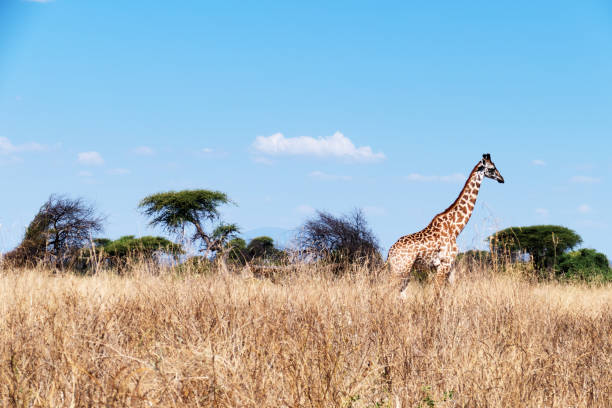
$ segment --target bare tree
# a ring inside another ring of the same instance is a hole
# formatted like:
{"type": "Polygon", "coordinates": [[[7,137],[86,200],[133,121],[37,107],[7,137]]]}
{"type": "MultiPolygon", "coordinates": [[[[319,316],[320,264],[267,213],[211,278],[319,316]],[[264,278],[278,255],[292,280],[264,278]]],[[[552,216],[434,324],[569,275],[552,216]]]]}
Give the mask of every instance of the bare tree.
{"type": "Polygon", "coordinates": [[[93,238],[93,234],[101,232],[104,218],[97,215],[95,209],[81,198],[71,199],[64,196],[52,195],[42,206],[26,230],[24,238],[20,245],[14,250],[6,254],[5,260],[19,266],[31,266],[43,262],[62,268],[71,264],[75,259],[79,251],[93,238]]]}
{"type": "Polygon", "coordinates": [[[363,213],[360,209],[356,209],[352,213],[338,217],[326,212],[318,211],[315,217],[306,221],[302,228],[297,241],[301,250],[318,259],[322,259],[337,263],[344,263],[367,262],[370,266],[380,262],[379,244],[375,236],[368,226],[363,213]]]}

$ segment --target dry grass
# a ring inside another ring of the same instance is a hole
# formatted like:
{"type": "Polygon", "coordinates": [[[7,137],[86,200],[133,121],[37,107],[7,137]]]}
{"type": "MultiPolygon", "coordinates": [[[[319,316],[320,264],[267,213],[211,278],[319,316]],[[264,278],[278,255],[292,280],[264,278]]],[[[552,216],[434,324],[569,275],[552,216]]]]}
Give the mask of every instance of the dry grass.
{"type": "Polygon", "coordinates": [[[612,407],[612,286],[591,287],[528,282],[518,277],[483,274],[461,279],[437,298],[429,287],[411,283],[407,301],[397,298],[397,288],[382,278],[371,280],[364,270],[342,279],[333,279],[309,268],[292,277],[270,281],[225,274],[202,276],[145,273],[143,269],[123,278],[109,273],[88,277],[54,275],[41,270],[0,272],[0,403],[4,406],[141,406],[303,407],[612,407]]]}

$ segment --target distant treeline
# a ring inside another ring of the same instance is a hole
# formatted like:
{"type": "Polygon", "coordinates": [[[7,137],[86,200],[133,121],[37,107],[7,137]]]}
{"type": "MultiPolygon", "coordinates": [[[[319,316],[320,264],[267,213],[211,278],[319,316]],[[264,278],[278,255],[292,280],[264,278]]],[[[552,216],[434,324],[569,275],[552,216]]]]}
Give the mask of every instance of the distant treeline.
{"type": "MultiPolygon", "coordinates": [[[[137,237],[130,235],[114,240],[99,237],[106,219],[82,198],[72,199],[65,196],[53,195],[43,204],[26,229],[23,239],[17,247],[3,256],[3,265],[13,267],[33,267],[42,265],[63,270],[70,269],[85,272],[95,270],[101,267],[123,270],[134,261],[160,262],[165,259],[177,264],[189,262],[204,266],[219,263],[232,267],[251,265],[285,265],[298,262],[322,262],[333,266],[334,273],[341,273],[354,263],[365,264],[373,270],[380,269],[383,260],[377,238],[369,227],[361,209],[339,217],[320,210],[303,224],[291,250],[277,248],[272,238],[265,236],[253,238],[249,243],[239,237],[240,229],[236,224],[224,222],[221,218],[220,206],[235,204],[223,191],[201,190],[170,191],[146,196],[137,206],[150,220],[150,225],[159,227],[179,242],[156,236],[137,237]],[[183,245],[188,243],[200,253],[196,256],[188,256],[183,245]]],[[[457,262],[493,263],[500,258],[517,263],[530,263],[537,278],[554,277],[563,279],[596,280],[612,280],[612,271],[607,257],[593,249],[574,249],[582,243],[582,238],[573,230],[557,225],[538,225],[506,228],[488,237],[489,251],[469,251],[459,255],[457,262]]]]}

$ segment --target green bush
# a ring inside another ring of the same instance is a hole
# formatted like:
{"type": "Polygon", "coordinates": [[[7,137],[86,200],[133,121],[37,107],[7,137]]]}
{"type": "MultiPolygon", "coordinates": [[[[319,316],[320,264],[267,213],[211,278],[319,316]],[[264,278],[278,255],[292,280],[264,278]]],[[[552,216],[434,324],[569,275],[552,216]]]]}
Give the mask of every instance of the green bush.
{"type": "Polygon", "coordinates": [[[155,253],[160,252],[172,255],[178,255],[183,253],[181,246],[170,241],[162,237],[146,236],[136,238],[132,235],[121,237],[114,241],[102,238],[95,241],[97,245],[102,245],[107,255],[112,257],[123,258],[130,256],[139,256],[147,258],[153,257],[155,253]]]}
{"type": "Polygon", "coordinates": [[[172,242],[162,237],[151,236],[147,236],[136,238],[132,235],[127,235],[116,240],[112,240],[105,238],[97,238],[93,240],[93,247],[86,247],[82,249],[77,269],[84,270],[91,268],[94,262],[111,267],[124,268],[133,261],[149,261],[153,260],[158,261],[165,257],[171,257],[175,259],[180,255],[185,253],[182,246],[172,242]]]}
{"type": "Polygon", "coordinates": [[[267,236],[260,236],[250,240],[248,246],[242,238],[235,238],[230,241],[227,246],[228,250],[228,259],[231,263],[239,265],[244,265],[248,263],[279,264],[287,261],[287,254],[282,250],[275,247],[273,239],[267,236]]]}
{"type": "Polygon", "coordinates": [[[609,262],[605,254],[600,253],[593,249],[582,249],[570,252],[561,255],[555,272],[558,277],[568,279],[588,281],[612,281],[612,270],[610,267],[609,262]]]}

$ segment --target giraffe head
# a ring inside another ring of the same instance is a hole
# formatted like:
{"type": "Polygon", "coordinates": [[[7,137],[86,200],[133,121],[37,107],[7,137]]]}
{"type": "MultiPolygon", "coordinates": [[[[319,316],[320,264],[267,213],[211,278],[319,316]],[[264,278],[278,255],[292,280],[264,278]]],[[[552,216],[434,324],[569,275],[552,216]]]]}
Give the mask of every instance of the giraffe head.
{"type": "Polygon", "coordinates": [[[483,154],[483,157],[478,166],[478,171],[483,172],[484,176],[490,178],[499,182],[500,183],[504,183],[504,179],[492,161],[489,153],[485,153],[487,154],[483,154]]]}

